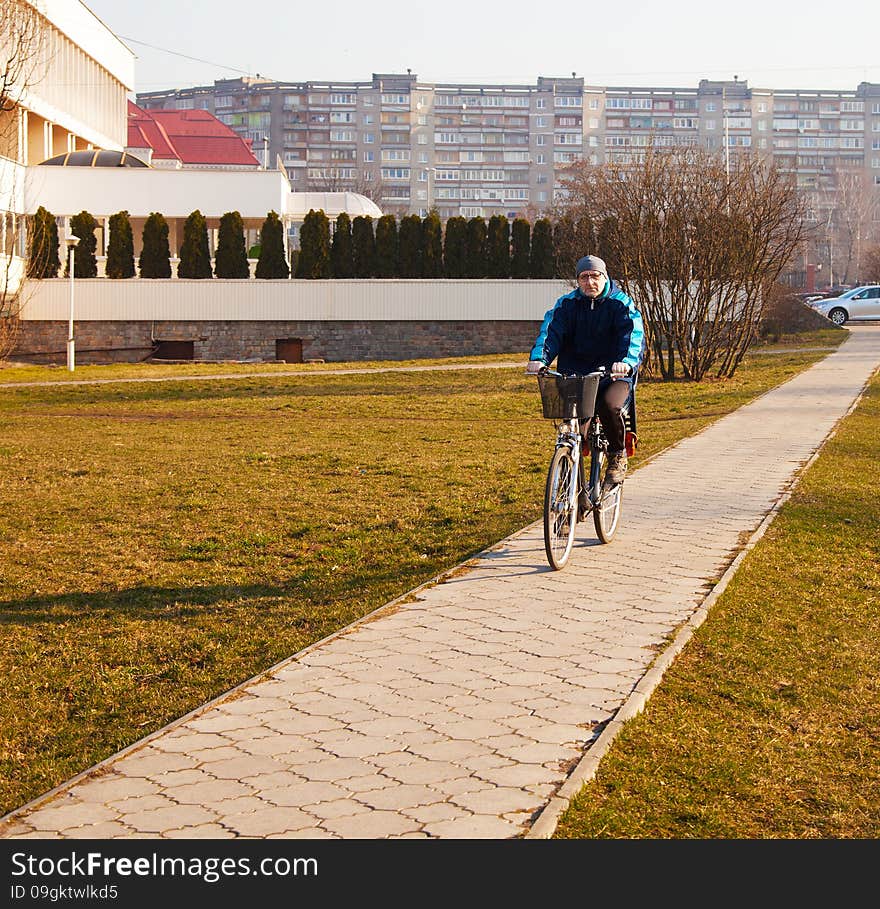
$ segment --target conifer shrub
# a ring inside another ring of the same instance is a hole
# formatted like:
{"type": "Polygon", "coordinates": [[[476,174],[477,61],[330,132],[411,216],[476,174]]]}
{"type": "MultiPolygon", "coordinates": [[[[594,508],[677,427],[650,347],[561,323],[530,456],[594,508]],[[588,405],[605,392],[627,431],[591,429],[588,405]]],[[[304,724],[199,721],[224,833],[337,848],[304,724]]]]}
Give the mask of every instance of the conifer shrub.
{"type": "Polygon", "coordinates": [[[203,279],[212,277],[212,269],[209,251],[206,220],[198,209],[188,215],[184,224],[183,237],[179,255],[178,277],[186,279],[203,279]]]}
{"type": "Polygon", "coordinates": [[[300,231],[300,249],[296,267],[295,278],[321,279],[330,277],[330,253],[329,220],[323,210],[317,210],[312,209],[306,216],[300,231]]]}
{"type": "MultiPolygon", "coordinates": [[[[96,220],[88,211],[82,211],[70,218],[70,230],[79,240],[74,252],[74,270],[76,278],[92,278],[97,276],[97,260],[96,256],[97,240],[95,232],[98,225],[96,220]]],[[[69,262],[65,272],[69,273],[69,262]]]]}
{"type": "Polygon", "coordinates": [[[255,271],[255,277],[259,279],[288,279],[290,274],[289,267],[285,255],[283,234],[284,226],[277,213],[273,210],[268,213],[260,232],[260,252],[255,271]]]}
{"type": "Polygon", "coordinates": [[[59,255],[59,238],[57,224],[54,216],[45,207],[40,206],[29,222],[27,276],[35,279],[56,278],[61,265],[59,255]]]}
{"type": "Polygon", "coordinates": [[[402,278],[422,278],[423,252],[423,235],[421,218],[416,214],[411,214],[401,219],[399,230],[398,255],[398,276],[402,278]]]}
{"type": "Polygon", "coordinates": [[[503,215],[497,214],[490,217],[487,232],[487,273],[489,278],[510,278],[510,226],[507,217],[503,215]]]}
{"type": "Polygon", "coordinates": [[[482,217],[476,216],[467,221],[465,272],[468,278],[485,278],[487,274],[487,227],[486,222],[482,217]]]}
{"type": "Polygon", "coordinates": [[[531,278],[536,279],[548,279],[554,277],[555,267],[555,256],[550,219],[542,218],[535,221],[532,233],[530,264],[531,278]]]}
{"type": "Polygon", "coordinates": [[[135,274],[133,237],[129,212],[124,210],[108,217],[109,235],[105,273],[108,278],[121,279],[132,278],[135,274]]]}
{"type": "Polygon", "coordinates": [[[375,272],[375,240],[373,220],[370,216],[356,216],[352,224],[352,247],[353,275],[357,278],[371,278],[375,272]]]}
{"type": "Polygon", "coordinates": [[[443,276],[443,248],[442,225],[437,210],[431,210],[422,223],[422,248],[423,252],[422,265],[422,275],[426,278],[438,278],[443,276]]]}
{"type": "Polygon", "coordinates": [[[225,212],[221,217],[219,224],[217,249],[215,254],[214,273],[218,279],[245,279],[250,277],[250,272],[245,241],[243,219],[238,211],[225,212]]]}
{"type": "Polygon", "coordinates": [[[333,278],[347,279],[354,276],[352,226],[351,218],[346,212],[342,212],[337,217],[330,250],[330,270],[333,278]]]}
{"type": "Polygon", "coordinates": [[[523,218],[516,218],[512,224],[511,239],[511,277],[518,279],[528,279],[530,275],[530,249],[531,227],[527,219],[523,218]]]}
{"type": "Polygon", "coordinates": [[[376,277],[385,278],[395,278],[398,273],[398,232],[396,219],[394,215],[388,214],[379,218],[376,225],[376,240],[375,273],[376,277]]]}
{"type": "Polygon", "coordinates": [[[455,216],[447,220],[445,229],[443,255],[444,273],[447,278],[457,279],[466,277],[467,221],[463,216],[455,216]]]}
{"type": "Polygon", "coordinates": [[[149,215],[145,222],[142,234],[142,249],[138,264],[140,277],[151,279],[170,278],[172,273],[170,258],[169,235],[169,227],[167,221],[161,213],[154,212],[149,215]]]}

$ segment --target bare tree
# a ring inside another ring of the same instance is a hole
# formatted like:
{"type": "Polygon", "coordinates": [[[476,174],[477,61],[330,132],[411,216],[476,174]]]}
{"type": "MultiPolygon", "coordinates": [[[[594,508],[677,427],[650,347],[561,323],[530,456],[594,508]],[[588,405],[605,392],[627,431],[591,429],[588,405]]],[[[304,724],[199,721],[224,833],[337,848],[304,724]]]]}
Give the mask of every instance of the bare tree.
{"type": "Polygon", "coordinates": [[[864,171],[840,168],[837,172],[836,186],[831,195],[829,227],[836,232],[837,247],[843,257],[843,266],[838,268],[842,283],[862,280],[862,258],[864,247],[871,240],[874,214],[878,206],[878,194],[868,182],[868,176],[864,171]]]}
{"type": "Polygon", "coordinates": [[[801,202],[793,183],[764,161],[740,155],[728,174],[723,160],[694,147],[651,148],[635,163],[593,166],[581,161],[571,166],[564,178],[567,192],[554,208],[555,234],[560,274],[588,250],[596,251],[606,259],[611,274],[639,305],[645,324],[647,346],[646,371],[675,379],[679,365],[684,376],[698,381],[713,369],[717,376],[731,376],[756,336],[769,292],[802,242],[804,231],[801,202]]]}
{"type": "Polygon", "coordinates": [[[21,304],[21,295],[25,276],[22,258],[27,221],[17,210],[16,198],[20,197],[23,172],[19,158],[21,120],[19,108],[20,100],[42,76],[45,67],[44,48],[46,35],[45,24],[35,4],[21,0],[1,0],[0,5],[0,220],[0,336],[0,359],[4,359],[14,347],[18,328],[17,313],[21,304]]]}

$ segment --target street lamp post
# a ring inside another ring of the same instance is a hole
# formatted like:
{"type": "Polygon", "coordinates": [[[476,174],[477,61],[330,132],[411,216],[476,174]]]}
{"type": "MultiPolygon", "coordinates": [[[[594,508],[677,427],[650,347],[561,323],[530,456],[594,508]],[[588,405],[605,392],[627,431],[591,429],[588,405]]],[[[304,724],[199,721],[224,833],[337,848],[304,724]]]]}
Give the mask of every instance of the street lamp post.
{"type": "Polygon", "coordinates": [[[75,249],[79,242],[79,238],[69,233],[65,241],[68,248],[68,262],[70,295],[69,300],[69,323],[67,345],[67,367],[72,373],[75,369],[74,311],[74,301],[75,249]]]}

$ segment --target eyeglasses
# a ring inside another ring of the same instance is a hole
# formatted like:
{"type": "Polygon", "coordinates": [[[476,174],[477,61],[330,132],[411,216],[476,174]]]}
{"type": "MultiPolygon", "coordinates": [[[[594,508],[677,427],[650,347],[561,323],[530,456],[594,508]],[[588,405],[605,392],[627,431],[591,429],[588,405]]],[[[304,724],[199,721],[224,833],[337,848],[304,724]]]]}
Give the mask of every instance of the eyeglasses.
{"type": "Polygon", "coordinates": [[[583,272],[578,277],[579,280],[592,279],[599,279],[603,277],[602,273],[596,272],[583,272]]]}

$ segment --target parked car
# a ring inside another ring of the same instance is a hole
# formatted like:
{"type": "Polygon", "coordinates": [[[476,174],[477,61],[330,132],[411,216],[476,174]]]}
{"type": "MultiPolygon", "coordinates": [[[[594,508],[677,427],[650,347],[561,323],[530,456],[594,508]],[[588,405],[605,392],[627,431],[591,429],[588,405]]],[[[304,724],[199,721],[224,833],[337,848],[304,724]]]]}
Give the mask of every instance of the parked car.
{"type": "Polygon", "coordinates": [[[809,293],[798,293],[794,294],[794,298],[804,303],[811,304],[815,301],[824,299],[826,295],[818,292],[813,292],[809,293]]]}
{"type": "Polygon", "coordinates": [[[842,325],[848,321],[856,321],[876,319],[880,321],[880,284],[858,286],[838,296],[811,301],[810,305],[817,311],[824,315],[837,325],[842,325]]]}

